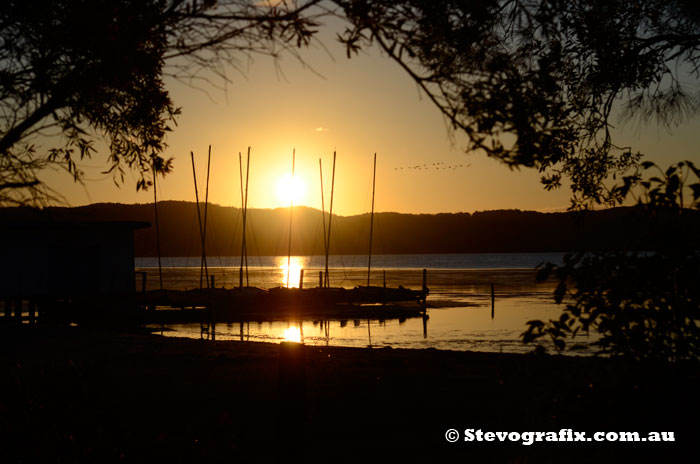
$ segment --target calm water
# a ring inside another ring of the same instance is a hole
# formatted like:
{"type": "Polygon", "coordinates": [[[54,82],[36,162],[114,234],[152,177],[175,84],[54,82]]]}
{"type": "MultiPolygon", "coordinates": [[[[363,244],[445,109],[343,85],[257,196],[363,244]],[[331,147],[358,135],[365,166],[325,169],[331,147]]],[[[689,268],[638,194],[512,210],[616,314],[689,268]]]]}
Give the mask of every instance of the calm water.
{"type": "MultiPolygon", "coordinates": [[[[470,253],[466,254],[426,254],[404,255],[372,255],[372,268],[377,270],[386,269],[452,269],[456,270],[477,269],[531,269],[545,261],[560,262],[564,253],[470,253]]],[[[329,265],[333,268],[361,268],[366,269],[368,259],[367,255],[340,255],[329,257],[329,265]]],[[[282,262],[286,263],[287,257],[272,256],[248,257],[248,267],[265,268],[277,268],[282,262]]],[[[201,259],[197,257],[166,257],[161,260],[163,268],[192,267],[199,267],[201,259]]],[[[236,273],[240,265],[240,256],[228,256],[226,257],[208,257],[208,263],[209,267],[236,268],[236,273]]],[[[325,268],[325,259],[323,255],[292,257],[298,260],[303,260],[305,267],[320,269],[325,268]]],[[[158,260],[154,256],[144,258],[136,258],[136,267],[157,268],[158,260]]]]}
{"type": "MultiPolygon", "coordinates": [[[[530,319],[557,319],[561,309],[552,300],[553,283],[534,283],[535,267],[544,261],[559,262],[563,253],[519,253],[513,254],[391,255],[372,256],[372,285],[403,286],[419,289],[422,283],[422,269],[428,269],[428,285],[430,289],[428,319],[388,320],[285,320],[266,322],[219,324],[203,333],[200,324],[186,324],[152,327],[161,330],[164,336],[179,336],[267,342],[298,341],[311,345],[366,346],[406,348],[423,348],[507,352],[529,352],[533,347],[521,344],[520,337],[530,319]],[[491,318],[491,283],[495,289],[495,312],[491,318]]],[[[324,258],[319,256],[292,257],[288,268],[287,257],[249,257],[249,284],[267,288],[285,285],[310,287],[318,285],[318,272],[324,268],[324,258]]],[[[339,256],[330,259],[330,285],[349,287],[367,284],[367,256],[339,256]]],[[[197,288],[200,280],[200,258],[166,258],[162,262],[165,288],[197,288]]],[[[239,283],[240,257],[215,257],[208,259],[209,274],[214,276],[216,286],[231,287],[239,283]]],[[[157,258],[137,258],[137,269],[148,273],[146,285],[149,289],[158,287],[157,258]]],[[[587,338],[580,338],[576,353],[588,353],[587,338]]]]}

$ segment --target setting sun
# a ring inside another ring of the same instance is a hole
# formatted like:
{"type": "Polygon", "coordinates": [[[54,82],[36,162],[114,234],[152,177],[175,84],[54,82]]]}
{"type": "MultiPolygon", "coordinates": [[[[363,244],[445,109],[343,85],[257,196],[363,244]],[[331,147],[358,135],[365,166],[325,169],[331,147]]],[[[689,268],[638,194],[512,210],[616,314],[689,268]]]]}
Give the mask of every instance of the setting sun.
{"type": "Polygon", "coordinates": [[[287,205],[292,203],[299,204],[302,200],[304,196],[305,190],[304,182],[297,176],[285,175],[278,180],[277,185],[277,191],[278,199],[282,204],[287,205]]]}

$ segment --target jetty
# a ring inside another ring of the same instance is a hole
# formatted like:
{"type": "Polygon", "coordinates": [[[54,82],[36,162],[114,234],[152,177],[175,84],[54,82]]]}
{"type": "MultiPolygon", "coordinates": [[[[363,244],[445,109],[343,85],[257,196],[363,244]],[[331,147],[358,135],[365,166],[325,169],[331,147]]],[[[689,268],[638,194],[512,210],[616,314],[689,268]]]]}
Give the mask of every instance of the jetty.
{"type": "MultiPolygon", "coordinates": [[[[0,270],[0,313],[5,321],[34,322],[38,319],[70,323],[124,321],[132,324],[201,322],[206,323],[309,318],[330,319],[383,319],[419,317],[427,318],[427,271],[423,270],[422,288],[387,287],[385,278],[382,286],[370,286],[377,159],[375,153],[372,186],[372,199],[366,284],[348,288],[330,286],[329,261],[334,192],[336,152],[333,153],[330,205],[327,221],[323,203],[323,172],[320,158],[322,218],[324,234],[325,270],[319,269],[318,287],[304,288],[303,268],[298,283],[291,281],[293,198],[290,204],[289,229],[287,248],[286,287],[260,288],[250,285],[246,237],[250,151],[248,147],[245,169],[239,152],[242,217],[242,245],[238,287],[216,287],[214,275],[210,274],[205,251],[211,151],[209,146],[204,203],[201,208],[193,151],[191,155],[199,234],[202,250],[198,289],[169,289],[164,286],[160,242],[162,231],[159,226],[156,170],[153,166],[154,220],[158,259],[158,288],[149,290],[146,286],[146,272],[135,270],[134,230],[150,227],[148,222],[55,222],[40,220],[7,225],[0,231],[7,263],[0,270]]],[[[296,154],[293,149],[291,174],[294,179],[296,154]]]]}
{"type": "Polygon", "coordinates": [[[146,323],[207,322],[234,322],[308,318],[337,319],[357,318],[388,319],[402,319],[425,316],[427,289],[415,290],[405,288],[361,287],[349,289],[340,287],[330,288],[292,288],[280,287],[265,289],[255,287],[219,288],[184,290],[155,290],[135,295],[129,302],[139,308],[138,318],[146,323]]]}
{"type": "MultiPolygon", "coordinates": [[[[140,290],[117,290],[95,287],[91,290],[81,287],[56,291],[50,287],[45,288],[25,286],[24,291],[5,291],[0,298],[0,320],[5,323],[42,322],[103,324],[120,323],[132,325],[186,323],[203,323],[313,319],[328,320],[359,319],[406,319],[416,317],[426,317],[428,289],[425,283],[421,289],[378,286],[290,288],[286,287],[262,288],[249,286],[229,288],[219,287],[197,288],[182,290],[161,289],[146,290],[144,284],[140,290]]],[[[91,275],[91,280],[99,279],[99,276],[91,275]]]]}

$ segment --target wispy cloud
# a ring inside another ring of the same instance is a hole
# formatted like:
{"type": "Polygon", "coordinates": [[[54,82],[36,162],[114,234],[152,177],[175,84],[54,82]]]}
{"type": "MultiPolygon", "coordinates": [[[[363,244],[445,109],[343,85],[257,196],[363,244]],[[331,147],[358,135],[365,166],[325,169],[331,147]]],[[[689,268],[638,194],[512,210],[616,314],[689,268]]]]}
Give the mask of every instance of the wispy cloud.
{"type": "Polygon", "coordinates": [[[325,127],[316,127],[314,130],[317,132],[327,132],[329,129],[325,127]]]}

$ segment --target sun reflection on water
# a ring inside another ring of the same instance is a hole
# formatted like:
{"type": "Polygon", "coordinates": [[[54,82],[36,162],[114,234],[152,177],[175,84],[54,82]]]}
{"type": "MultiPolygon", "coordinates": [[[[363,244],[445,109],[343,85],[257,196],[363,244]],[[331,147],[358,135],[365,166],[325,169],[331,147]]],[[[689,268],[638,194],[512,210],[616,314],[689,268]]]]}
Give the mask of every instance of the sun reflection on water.
{"type": "Polygon", "coordinates": [[[282,286],[290,288],[299,288],[302,269],[304,268],[304,258],[293,256],[289,260],[289,266],[287,257],[278,257],[278,268],[282,271],[281,282],[282,286]]]}
{"type": "Polygon", "coordinates": [[[290,326],[284,330],[282,335],[285,341],[295,342],[300,343],[302,340],[301,330],[300,327],[294,326],[290,326]]]}

